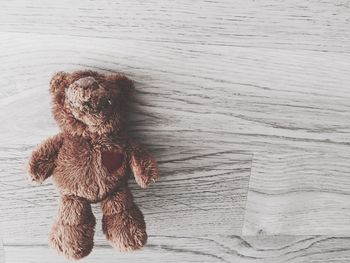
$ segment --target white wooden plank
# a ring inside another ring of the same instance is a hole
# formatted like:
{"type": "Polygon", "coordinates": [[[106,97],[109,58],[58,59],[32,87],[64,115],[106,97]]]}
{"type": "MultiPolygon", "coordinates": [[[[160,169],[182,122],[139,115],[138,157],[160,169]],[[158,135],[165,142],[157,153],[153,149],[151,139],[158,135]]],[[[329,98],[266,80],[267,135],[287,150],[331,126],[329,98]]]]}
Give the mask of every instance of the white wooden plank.
{"type": "MultiPolygon", "coordinates": [[[[237,136],[242,145],[255,144],[248,149],[253,151],[259,148],[258,143],[282,139],[288,142],[341,143],[349,142],[348,131],[350,90],[348,88],[349,80],[348,69],[350,62],[350,55],[300,51],[265,51],[256,49],[227,47],[215,53],[214,49],[196,46],[198,54],[190,58],[191,47],[187,45],[169,44],[150,44],[133,41],[104,40],[96,39],[27,35],[25,39],[21,34],[7,34],[2,36],[2,49],[7,51],[3,56],[1,102],[4,106],[9,102],[17,99],[21,90],[21,96],[39,96],[35,93],[40,90],[43,103],[37,107],[45,107],[45,121],[49,119],[49,103],[47,95],[47,82],[52,72],[59,70],[71,70],[85,67],[125,72],[139,82],[138,103],[135,110],[139,117],[137,123],[144,129],[155,131],[208,132],[212,134],[208,141],[222,139],[234,142],[233,135],[237,136]],[[15,56],[21,52],[21,65],[15,56]],[[181,54],[172,53],[176,46],[181,54]],[[181,67],[172,62],[181,60],[181,67]],[[204,63],[207,61],[218,61],[214,64],[204,63]],[[139,56],[133,56],[136,48],[139,56]],[[246,138],[254,138],[254,143],[246,138]],[[87,40],[90,45],[83,45],[87,40]],[[234,68],[231,61],[235,61],[234,68]]],[[[18,117],[9,111],[3,119],[8,126],[2,129],[18,129],[19,123],[11,123],[13,117],[18,117]]],[[[33,125],[45,125],[42,118],[39,123],[34,121],[33,125]]]]}
{"type": "MultiPolygon", "coordinates": [[[[152,242],[148,247],[135,253],[121,253],[108,246],[96,246],[89,256],[79,261],[84,263],[93,262],[132,262],[136,263],[153,262],[182,262],[186,263],[191,262],[207,262],[264,263],[282,263],[286,262],[297,263],[310,263],[314,262],[321,263],[327,263],[331,262],[344,263],[349,262],[350,258],[350,239],[342,237],[312,236],[301,236],[297,237],[285,236],[248,237],[242,238],[237,236],[225,237],[198,238],[160,236],[156,237],[152,237],[152,242]]],[[[44,245],[30,246],[16,245],[18,246],[5,246],[7,258],[6,263],[46,263],[49,258],[52,263],[57,263],[70,262],[65,259],[56,255],[56,253],[44,245]]]]}
{"type": "Polygon", "coordinates": [[[317,50],[323,52],[349,52],[350,45],[350,38],[348,12],[348,5],[346,1],[326,1],[308,0],[280,1],[276,0],[262,1],[229,0],[211,1],[160,1],[154,1],[140,2],[136,0],[126,1],[75,1],[64,0],[55,2],[22,0],[6,0],[0,2],[0,30],[26,33],[31,32],[48,34],[75,35],[90,37],[129,39],[151,42],[192,43],[200,45],[213,45],[217,51],[224,46],[233,46],[256,47],[294,50],[298,49],[317,50]]]}
{"type": "Polygon", "coordinates": [[[1,236],[0,237],[0,263],[6,263],[5,261],[5,257],[3,243],[1,236]]]}
{"type": "Polygon", "coordinates": [[[312,234],[335,235],[350,235],[350,210],[349,201],[350,187],[349,174],[350,166],[349,162],[350,156],[349,147],[332,147],[328,146],[316,150],[307,148],[296,151],[289,151],[282,148],[266,148],[264,152],[254,155],[249,190],[243,233],[247,235],[262,233],[269,235],[274,234],[305,235],[312,234]]]}

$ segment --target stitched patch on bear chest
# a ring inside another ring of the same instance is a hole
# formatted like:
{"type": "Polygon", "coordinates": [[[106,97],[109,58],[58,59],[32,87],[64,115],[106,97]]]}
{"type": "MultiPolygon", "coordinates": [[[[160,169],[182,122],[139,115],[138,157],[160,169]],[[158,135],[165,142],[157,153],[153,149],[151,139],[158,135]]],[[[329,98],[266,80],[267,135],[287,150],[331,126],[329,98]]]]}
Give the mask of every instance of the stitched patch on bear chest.
{"type": "Polygon", "coordinates": [[[107,151],[109,152],[102,152],[101,155],[102,159],[102,163],[107,169],[110,173],[112,173],[119,169],[122,166],[124,157],[123,154],[116,152],[111,152],[107,151]]]}

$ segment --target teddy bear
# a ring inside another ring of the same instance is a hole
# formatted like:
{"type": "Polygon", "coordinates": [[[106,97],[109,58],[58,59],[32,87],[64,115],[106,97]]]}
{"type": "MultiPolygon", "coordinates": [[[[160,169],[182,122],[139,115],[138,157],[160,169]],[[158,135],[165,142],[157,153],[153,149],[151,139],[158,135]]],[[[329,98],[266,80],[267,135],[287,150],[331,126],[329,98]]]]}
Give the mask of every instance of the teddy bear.
{"type": "Polygon", "coordinates": [[[69,73],[65,72],[59,72],[54,75],[50,83],[50,93],[52,97],[52,113],[60,129],[58,134],[45,140],[33,151],[29,160],[28,169],[31,180],[40,183],[52,175],[53,182],[60,194],[60,203],[58,211],[58,216],[53,225],[49,237],[50,246],[70,259],[80,259],[88,255],[92,251],[95,225],[96,221],[91,209],[91,203],[101,203],[102,213],[102,230],[110,244],[121,251],[135,250],[144,246],[147,240],[146,226],[143,215],[135,203],[128,187],[128,177],[132,173],[138,185],[144,188],[159,178],[159,170],[155,160],[144,147],[128,136],[126,128],[127,123],[128,101],[134,89],[133,82],[122,74],[102,74],[88,70],[69,73]]]}

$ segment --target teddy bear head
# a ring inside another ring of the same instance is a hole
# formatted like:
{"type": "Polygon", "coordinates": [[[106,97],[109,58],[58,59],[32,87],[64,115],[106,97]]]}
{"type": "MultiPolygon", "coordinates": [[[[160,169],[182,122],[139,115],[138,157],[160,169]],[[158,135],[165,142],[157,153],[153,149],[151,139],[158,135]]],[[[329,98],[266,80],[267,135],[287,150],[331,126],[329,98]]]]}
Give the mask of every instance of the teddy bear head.
{"type": "Polygon", "coordinates": [[[126,121],[127,101],[133,89],[133,82],[124,76],[117,74],[105,75],[90,71],[77,71],[72,73],[59,72],[54,75],[50,83],[50,90],[53,100],[53,113],[54,117],[63,131],[67,132],[73,135],[89,136],[116,133],[122,133],[126,121]]]}

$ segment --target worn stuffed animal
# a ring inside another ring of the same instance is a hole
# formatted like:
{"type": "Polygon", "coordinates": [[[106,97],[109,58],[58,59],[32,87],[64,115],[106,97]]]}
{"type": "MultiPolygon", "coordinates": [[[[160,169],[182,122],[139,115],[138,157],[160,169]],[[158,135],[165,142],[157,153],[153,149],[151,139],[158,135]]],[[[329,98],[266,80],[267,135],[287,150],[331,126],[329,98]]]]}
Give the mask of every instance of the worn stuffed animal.
{"type": "Polygon", "coordinates": [[[51,175],[56,186],[60,193],[60,204],[58,217],[51,230],[49,241],[51,246],[70,259],[79,259],[88,255],[92,251],[95,222],[95,218],[91,209],[90,203],[101,202],[103,215],[102,224],[103,231],[111,245],[122,251],[135,250],[145,245],[147,238],[146,229],[143,215],[134,202],[127,183],[129,171],[133,172],[136,181],[141,187],[145,187],[151,182],[159,178],[159,173],[156,162],[144,148],[127,136],[125,127],[128,99],[133,89],[133,82],[124,76],[118,74],[104,75],[91,71],[78,71],[70,74],[62,72],[57,73],[52,79],[50,85],[50,90],[53,100],[53,114],[61,129],[60,133],[44,141],[32,154],[29,161],[29,173],[32,180],[41,183],[51,175]]]}

